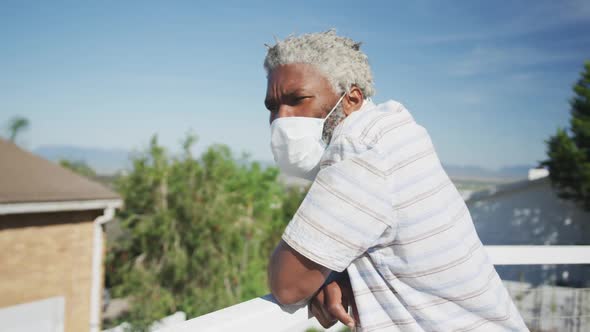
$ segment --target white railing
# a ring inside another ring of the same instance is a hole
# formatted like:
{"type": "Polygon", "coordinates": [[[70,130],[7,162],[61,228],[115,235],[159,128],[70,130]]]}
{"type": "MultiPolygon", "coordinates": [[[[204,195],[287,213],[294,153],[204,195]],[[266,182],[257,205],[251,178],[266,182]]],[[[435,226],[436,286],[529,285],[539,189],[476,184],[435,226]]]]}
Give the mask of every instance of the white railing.
{"type": "MultiPolygon", "coordinates": [[[[294,306],[279,306],[270,294],[262,297],[257,298],[207,314],[159,331],[160,332],[204,332],[249,331],[266,332],[304,330],[306,326],[310,326],[316,320],[309,315],[306,305],[294,306]]],[[[531,265],[554,264],[590,264],[590,245],[588,246],[486,246],[486,251],[495,265],[531,265]]]]}

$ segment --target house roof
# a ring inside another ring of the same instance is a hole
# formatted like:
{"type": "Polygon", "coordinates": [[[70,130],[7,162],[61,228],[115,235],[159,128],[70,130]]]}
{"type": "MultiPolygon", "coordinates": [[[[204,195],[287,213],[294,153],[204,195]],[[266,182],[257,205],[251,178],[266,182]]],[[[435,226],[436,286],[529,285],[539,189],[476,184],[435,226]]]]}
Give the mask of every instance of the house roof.
{"type": "Polygon", "coordinates": [[[13,203],[54,202],[101,200],[120,200],[119,196],[99,183],[92,181],[54,163],[39,157],[20,148],[11,142],[0,139],[0,204],[13,203]]]}

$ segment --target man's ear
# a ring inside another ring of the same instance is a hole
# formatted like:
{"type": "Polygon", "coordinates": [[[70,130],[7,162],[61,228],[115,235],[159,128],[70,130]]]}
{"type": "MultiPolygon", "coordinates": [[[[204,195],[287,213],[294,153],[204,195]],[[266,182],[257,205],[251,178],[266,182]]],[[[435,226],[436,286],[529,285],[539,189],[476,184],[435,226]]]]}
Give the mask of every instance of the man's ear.
{"type": "Polygon", "coordinates": [[[359,110],[362,105],[364,100],[364,96],[362,91],[358,87],[353,85],[348,92],[344,98],[343,103],[343,110],[346,116],[350,115],[353,112],[359,110]]]}

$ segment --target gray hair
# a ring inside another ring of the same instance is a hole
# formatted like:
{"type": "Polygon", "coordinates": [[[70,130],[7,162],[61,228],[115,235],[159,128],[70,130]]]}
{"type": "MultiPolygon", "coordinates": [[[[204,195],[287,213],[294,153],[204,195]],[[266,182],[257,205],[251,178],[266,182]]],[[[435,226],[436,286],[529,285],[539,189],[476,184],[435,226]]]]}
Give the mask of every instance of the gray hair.
{"type": "Polygon", "coordinates": [[[336,93],[341,94],[345,91],[349,91],[352,85],[356,86],[362,91],[365,98],[373,96],[375,92],[372,75],[367,56],[360,49],[361,43],[345,37],[337,36],[334,29],[325,32],[305,34],[297,37],[291,36],[282,41],[276,40],[275,46],[268,46],[268,51],[264,61],[264,65],[267,75],[274,69],[281,65],[296,63],[303,63],[313,65],[329,80],[336,93]]]}

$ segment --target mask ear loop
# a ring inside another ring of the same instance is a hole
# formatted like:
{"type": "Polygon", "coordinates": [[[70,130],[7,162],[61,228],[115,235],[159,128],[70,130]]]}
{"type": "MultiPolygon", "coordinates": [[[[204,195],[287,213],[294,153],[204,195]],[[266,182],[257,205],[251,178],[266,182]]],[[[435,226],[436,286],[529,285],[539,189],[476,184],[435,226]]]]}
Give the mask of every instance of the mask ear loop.
{"type": "Polygon", "coordinates": [[[335,111],[342,100],[346,94],[346,92],[344,92],[341,97],[340,97],[338,101],[332,109],[327,115],[324,119],[324,123],[326,121],[331,114],[335,111]]]}
{"type": "Polygon", "coordinates": [[[329,142],[326,142],[323,137],[323,133],[325,129],[326,122],[327,120],[330,116],[336,110],[340,103],[343,99],[346,94],[346,92],[344,92],[336,104],[323,120],[322,125],[322,137],[321,142],[324,146],[325,147],[327,146],[329,142]]]}

